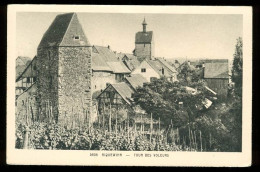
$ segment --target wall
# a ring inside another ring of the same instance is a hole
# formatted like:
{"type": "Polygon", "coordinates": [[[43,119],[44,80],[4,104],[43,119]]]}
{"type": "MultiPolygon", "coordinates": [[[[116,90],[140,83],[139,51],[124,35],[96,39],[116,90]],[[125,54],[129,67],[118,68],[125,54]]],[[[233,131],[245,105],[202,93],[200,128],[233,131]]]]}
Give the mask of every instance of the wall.
{"type": "Polygon", "coordinates": [[[223,100],[227,97],[228,89],[228,79],[205,79],[206,82],[208,87],[217,93],[217,96],[219,100],[223,100]]]}
{"type": "Polygon", "coordinates": [[[58,118],[58,106],[57,108],[58,100],[58,82],[57,80],[58,76],[58,72],[59,56],[58,47],[48,47],[46,48],[38,48],[37,52],[37,56],[36,69],[38,73],[38,77],[36,83],[38,91],[37,92],[37,96],[39,99],[38,106],[38,110],[40,114],[40,121],[48,121],[47,108],[46,107],[49,103],[52,108],[53,114],[52,118],[56,120],[57,122],[58,118]]]}
{"type": "Polygon", "coordinates": [[[59,122],[63,124],[70,125],[73,123],[71,122],[77,123],[80,125],[87,123],[87,119],[91,112],[91,105],[92,107],[91,101],[92,97],[91,92],[91,79],[92,75],[91,64],[91,47],[59,47],[59,57],[60,63],[59,61],[58,86],[58,102],[59,118],[59,122]]]}
{"type": "Polygon", "coordinates": [[[109,83],[111,84],[116,83],[115,76],[116,75],[110,72],[94,71],[93,70],[92,85],[92,91],[93,93],[97,91],[103,90],[108,86],[105,84],[109,83]]]}
{"type": "Polygon", "coordinates": [[[153,77],[160,78],[159,74],[156,72],[155,71],[146,61],[144,61],[140,64],[141,65],[137,67],[132,73],[133,74],[140,74],[145,77],[149,82],[150,80],[150,78],[153,77]],[[146,69],[146,72],[141,72],[141,69],[144,68],[146,69]]]}
{"type": "Polygon", "coordinates": [[[144,57],[148,59],[151,59],[151,44],[135,44],[135,55],[139,57],[144,57]]]}
{"type": "Polygon", "coordinates": [[[23,121],[25,124],[26,120],[26,117],[28,117],[28,122],[31,123],[32,119],[33,116],[36,121],[37,119],[37,115],[36,98],[36,89],[37,89],[35,84],[34,84],[24,92],[17,97],[16,102],[16,115],[17,121],[23,121]],[[29,109],[28,111],[28,107],[29,105],[29,109]]]}

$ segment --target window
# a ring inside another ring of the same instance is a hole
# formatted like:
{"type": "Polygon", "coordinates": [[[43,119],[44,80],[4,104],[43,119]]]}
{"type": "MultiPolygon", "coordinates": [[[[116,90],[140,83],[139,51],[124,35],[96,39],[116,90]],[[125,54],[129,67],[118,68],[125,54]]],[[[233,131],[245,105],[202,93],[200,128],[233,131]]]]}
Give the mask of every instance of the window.
{"type": "Polygon", "coordinates": [[[33,82],[36,82],[36,77],[33,77],[33,82]]]}
{"type": "Polygon", "coordinates": [[[79,38],[79,36],[76,36],[73,38],[78,40],[79,38]]]}
{"type": "Polygon", "coordinates": [[[27,81],[25,82],[30,83],[30,77],[27,77],[27,81]]]}
{"type": "Polygon", "coordinates": [[[141,71],[142,73],[146,72],[146,68],[142,68],[141,71]]]}

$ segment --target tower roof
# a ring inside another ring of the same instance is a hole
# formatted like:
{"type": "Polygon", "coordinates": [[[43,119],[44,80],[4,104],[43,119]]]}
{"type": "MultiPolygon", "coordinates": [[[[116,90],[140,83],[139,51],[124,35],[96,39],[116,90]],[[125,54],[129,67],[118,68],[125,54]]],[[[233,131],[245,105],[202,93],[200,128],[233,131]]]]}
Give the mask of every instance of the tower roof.
{"type": "Polygon", "coordinates": [[[153,32],[154,31],[150,31],[146,32],[137,32],[136,35],[135,39],[135,43],[140,43],[138,44],[143,43],[150,43],[152,42],[153,32]]]}
{"type": "Polygon", "coordinates": [[[42,47],[63,46],[90,46],[90,42],[89,44],[87,37],[85,35],[81,25],[79,22],[78,18],[76,13],[68,13],[64,14],[58,15],[56,17],[43,36],[38,48],[42,47]]]}
{"type": "Polygon", "coordinates": [[[145,18],[144,19],[142,24],[144,25],[147,25],[145,18]]]}

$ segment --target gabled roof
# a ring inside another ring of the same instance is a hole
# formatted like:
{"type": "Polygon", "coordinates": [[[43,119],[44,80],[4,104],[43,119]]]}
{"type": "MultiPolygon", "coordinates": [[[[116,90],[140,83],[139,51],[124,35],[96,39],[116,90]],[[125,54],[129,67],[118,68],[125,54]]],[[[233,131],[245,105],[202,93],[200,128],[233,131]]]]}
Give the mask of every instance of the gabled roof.
{"type": "Polygon", "coordinates": [[[132,54],[125,54],[125,57],[124,55],[123,59],[125,58],[127,59],[122,61],[125,63],[125,64],[129,69],[130,70],[132,71],[140,65],[140,63],[137,56],[135,56],[132,54]]]}
{"type": "MultiPolygon", "coordinates": [[[[34,70],[33,64],[35,64],[35,60],[37,57],[35,56],[30,62],[24,69],[24,70],[19,73],[15,73],[17,74],[16,77],[16,82],[23,78],[28,77],[36,77],[37,73],[36,75],[36,70],[34,70]]],[[[16,68],[16,70],[21,70],[23,69],[16,68]]]]}
{"type": "Polygon", "coordinates": [[[116,53],[116,56],[118,60],[122,60],[122,58],[127,54],[123,53],[119,52],[121,53],[116,53]]]}
{"type": "Polygon", "coordinates": [[[157,73],[161,76],[170,77],[171,77],[174,72],[171,71],[167,68],[160,62],[156,59],[154,60],[149,60],[145,59],[145,60],[156,72],[157,73]],[[164,69],[164,74],[162,73],[162,69],[164,69]]]}
{"type": "Polygon", "coordinates": [[[196,68],[192,65],[188,63],[190,62],[186,61],[185,62],[181,64],[178,68],[179,71],[183,69],[184,65],[185,66],[190,70],[195,70],[196,68]]]}
{"type": "Polygon", "coordinates": [[[114,62],[118,61],[118,60],[115,53],[107,47],[100,46],[94,45],[93,48],[93,52],[99,53],[102,57],[104,61],[109,62],[114,62]]]}
{"type": "Polygon", "coordinates": [[[110,68],[111,70],[112,68],[113,73],[131,73],[131,72],[122,62],[118,61],[114,62],[107,62],[107,63],[110,68]]]}
{"type": "Polygon", "coordinates": [[[119,95],[124,99],[124,101],[130,105],[131,103],[131,97],[134,92],[134,90],[129,87],[125,82],[121,82],[119,83],[111,84],[102,92],[97,96],[97,98],[105,92],[106,92],[106,90],[110,87],[114,88],[119,95]]]}
{"type": "Polygon", "coordinates": [[[22,56],[18,56],[16,59],[16,66],[26,66],[30,63],[32,59],[28,57],[22,56]]]}
{"type": "Polygon", "coordinates": [[[142,87],[144,83],[148,82],[148,80],[140,74],[131,74],[131,75],[130,77],[126,77],[126,79],[131,86],[135,89],[138,87],[142,87]]]}
{"type": "Polygon", "coordinates": [[[150,31],[146,32],[137,32],[135,38],[135,43],[150,43],[152,42],[153,32],[154,31],[150,31]]]}
{"type": "Polygon", "coordinates": [[[97,71],[108,71],[112,72],[113,71],[109,66],[102,58],[100,54],[96,53],[92,53],[92,70],[97,71]]]}
{"type": "Polygon", "coordinates": [[[175,68],[168,63],[165,59],[159,57],[155,58],[160,62],[167,68],[172,72],[175,72],[173,73],[177,72],[175,68]]]}
{"type": "Polygon", "coordinates": [[[229,77],[228,63],[205,63],[204,74],[204,78],[219,78],[228,79],[229,77]]]}
{"type": "Polygon", "coordinates": [[[43,47],[62,46],[90,46],[86,36],[85,35],[81,25],[78,20],[76,13],[67,13],[65,14],[61,14],[56,16],[56,17],[48,29],[43,36],[43,37],[38,47],[39,48],[43,47]],[[79,39],[75,39],[75,36],[79,36],[79,39]]]}
{"type": "Polygon", "coordinates": [[[123,62],[117,59],[116,55],[110,48],[101,46],[94,45],[93,48],[93,53],[92,53],[94,60],[91,60],[94,62],[92,66],[93,71],[94,70],[98,70],[113,71],[113,73],[129,73],[131,72],[126,66],[123,62]]]}

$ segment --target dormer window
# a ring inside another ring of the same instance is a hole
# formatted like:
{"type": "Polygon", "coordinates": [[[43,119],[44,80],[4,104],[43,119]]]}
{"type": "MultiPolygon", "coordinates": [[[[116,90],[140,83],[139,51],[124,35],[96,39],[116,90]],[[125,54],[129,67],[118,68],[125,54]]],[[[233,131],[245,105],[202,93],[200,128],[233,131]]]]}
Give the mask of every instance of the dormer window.
{"type": "Polygon", "coordinates": [[[74,38],[75,40],[79,40],[81,38],[79,36],[75,36],[74,38]]]}

